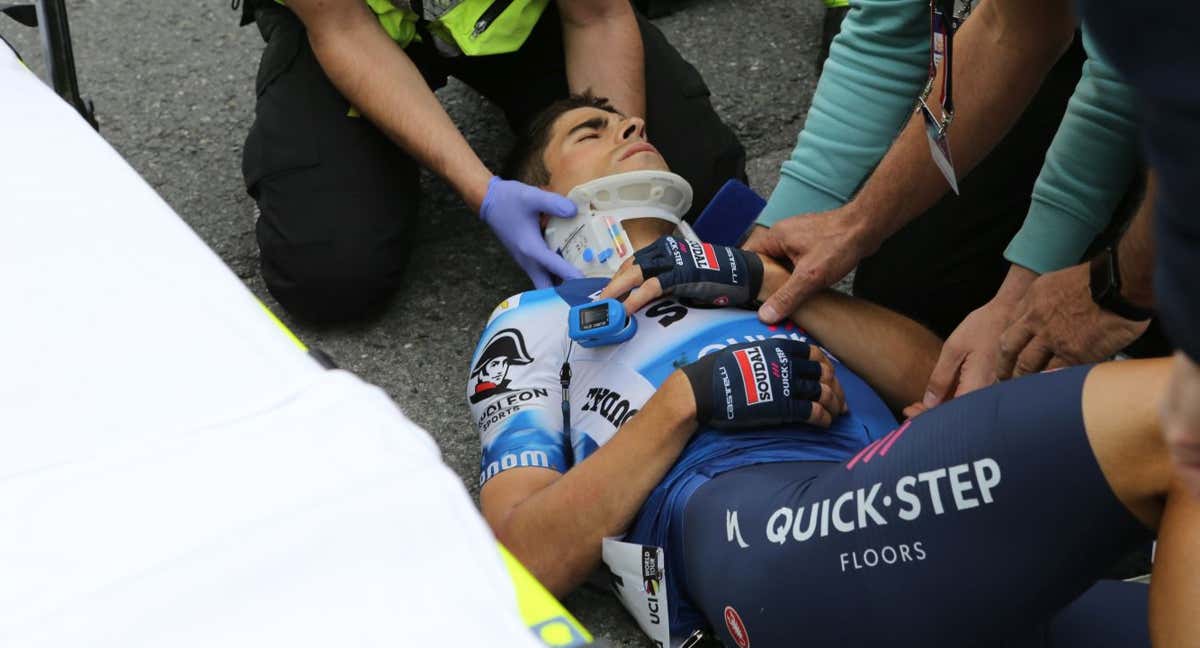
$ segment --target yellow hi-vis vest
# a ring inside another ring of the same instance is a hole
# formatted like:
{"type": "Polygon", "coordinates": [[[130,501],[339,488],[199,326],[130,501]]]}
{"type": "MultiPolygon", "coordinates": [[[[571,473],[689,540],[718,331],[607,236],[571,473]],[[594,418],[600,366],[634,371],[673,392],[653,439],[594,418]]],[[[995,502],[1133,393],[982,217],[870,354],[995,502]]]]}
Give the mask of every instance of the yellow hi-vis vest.
{"type": "MultiPolygon", "coordinates": [[[[427,0],[417,3],[422,9],[421,17],[414,11],[412,0],[365,0],[388,35],[402,47],[406,47],[415,40],[422,40],[417,27],[423,21],[430,34],[434,36],[434,45],[442,53],[449,56],[461,55],[480,56],[513,52],[521,46],[534,28],[549,0],[427,0]]],[[[275,0],[284,5],[286,0],[275,0]]]]}

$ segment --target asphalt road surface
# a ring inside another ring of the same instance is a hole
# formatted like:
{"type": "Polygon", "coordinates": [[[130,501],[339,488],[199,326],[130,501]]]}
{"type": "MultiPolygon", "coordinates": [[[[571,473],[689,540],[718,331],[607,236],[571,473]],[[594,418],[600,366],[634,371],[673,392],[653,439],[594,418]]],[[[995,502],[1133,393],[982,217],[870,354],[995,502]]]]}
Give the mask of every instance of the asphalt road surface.
{"type": "MultiPolygon", "coordinates": [[[[425,195],[415,249],[405,284],[387,312],[377,320],[350,328],[317,330],[292,322],[266,291],[258,272],[258,256],[253,233],[255,207],[244,191],[240,169],[241,147],[253,115],[254,75],[263,43],[255,27],[237,28],[238,15],[226,2],[111,2],[96,0],[67,0],[81,91],[95,100],[102,134],[246,283],[308,343],[328,352],[339,365],[386,389],[408,415],[436,437],[446,461],[475,493],[480,455],[464,398],[469,359],[489,312],[501,299],[528,288],[527,280],[485,228],[440,179],[425,173],[421,182],[425,195]]],[[[714,105],[740,137],[748,152],[751,185],[764,195],[774,186],[780,162],[793,146],[816,82],[814,64],[823,8],[817,0],[683,0],[674,14],[655,20],[675,46],[701,71],[712,91],[714,105]]],[[[511,141],[499,113],[463,85],[453,82],[438,94],[451,115],[489,166],[498,162],[511,141]]],[[[599,590],[586,588],[568,598],[566,604],[593,632],[620,647],[649,644],[613,597],[599,590]]],[[[36,72],[44,72],[36,32],[0,16],[0,33],[13,43],[36,72]]]]}

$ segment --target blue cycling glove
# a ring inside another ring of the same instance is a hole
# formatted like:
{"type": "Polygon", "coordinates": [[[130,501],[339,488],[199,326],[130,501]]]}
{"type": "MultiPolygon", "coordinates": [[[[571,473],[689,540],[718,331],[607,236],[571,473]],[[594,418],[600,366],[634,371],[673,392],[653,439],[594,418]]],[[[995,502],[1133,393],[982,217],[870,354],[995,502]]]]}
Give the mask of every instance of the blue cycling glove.
{"type": "Polygon", "coordinates": [[[672,236],[665,236],[634,253],[635,262],[641,268],[644,279],[657,277],[665,293],[670,293],[705,305],[726,306],[745,306],[755,301],[762,284],[763,264],[757,254],[745,252],[738,248],[678,239],[672,236]]]}
{"type": "Polygon", "coordinates": [[[822,396],[822,364],[810,359],[813,349],[808,343],[787,339],[768,339],[761,341],[734,345],[708,355],[682,368],[691,385],[697,408],[697,420],[700,424],[725,429],[751,428],[811,422],[814,418],[813,406],[822,396]]]}

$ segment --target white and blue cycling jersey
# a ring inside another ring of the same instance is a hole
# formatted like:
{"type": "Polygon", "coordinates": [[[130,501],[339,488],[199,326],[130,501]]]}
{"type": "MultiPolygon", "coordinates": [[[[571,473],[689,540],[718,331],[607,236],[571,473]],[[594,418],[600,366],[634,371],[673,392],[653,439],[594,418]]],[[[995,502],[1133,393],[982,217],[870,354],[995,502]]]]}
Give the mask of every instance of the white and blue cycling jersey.
{"type": "MultiPolygon", "coordinates": [[[[482,447],[480,485],[503,471],[520,467],[542,467],[564,472],[590,456],[634,416],[673,370],[732,344],[777,337],[818,343],[793,324],[772,326],[761,323],[753,310],[696,308],[669,297],[653,302],[637,313],[637,335],[622,344],[588,349],[572,343],[568,335],[568,316],[571,306],[587,302],[607,284],[603,279],[584,279],[566,282],[560,287],[523,293],[503,301],[492,314],[472,359],[467,395],[482,447]],[[565,421],[560,371],[567,360],[572,374],[567,393],[569,432],[565,421]]],[[[625,540],[667,548],[673,528],[677,531],[687,498],[708,479],[739,467],[767,463],[799,461],[842,461],[895,428],[896,421],[878,395],[861,379],[832,358],[850,410],[827,429],[803,425],[726,432],[701,426],[681,453],[675,465],[647,498],[625,540]]],[[[672,629],[694,625],[696,614],[677,600],[680,563],[668,552],[666,570],[672,629]]]]}

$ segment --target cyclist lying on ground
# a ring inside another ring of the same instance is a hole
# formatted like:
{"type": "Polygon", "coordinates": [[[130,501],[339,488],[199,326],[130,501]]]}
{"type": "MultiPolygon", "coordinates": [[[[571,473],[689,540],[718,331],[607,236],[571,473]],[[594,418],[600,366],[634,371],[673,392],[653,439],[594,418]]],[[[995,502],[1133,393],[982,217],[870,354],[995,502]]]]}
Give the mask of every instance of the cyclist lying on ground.
{"type": "Polygon", "coordinates": [[[753,310],[739,309],[786,280],[788,271],[749,252],[691,241],[678,221],[681,185],[645,138],[641,120],[620,115],[601,101],[583,96],[551,107],[515,152],[514,176],[573,198],[581,207],[575,220],[550,222],[546,239],[591,277],[609,277],[622,259],[628,259],[601,298],[633,290],[625,302],[639,328],[629,341],[594,347],[571,341],[567,319],[571,305],[586,304],[608,283],[604,278],[583,279],[509,298],[492,315],[473,359],[467,392],[482,444],[481,507],[494,532],[557,595],[577,587],[600,565],[602,538],[625,533],[627,541],[665,548],[670,634],[677,639],[705,626],[729,645],[958,645],[1005,641],[1044,646],[1064,637],[1094,646],[1146,642],[1146,603],[1123,604],[1073,625],[1069,612],[1100,590],[1082,595],[1120,557],[1158,534],[1150,620],[1156,643],[1169,646],[1200,635],[1194,604],[1200,597],[1200,559],[1184,545],[1200,531],[1200,506],[1176,488],[1157,426],[1157,406],[1169,370],[1166,361],[1120,362],[1031,376],[958,398],[898,426],[889,411],[918,400],[941,343],[917,324],[883,309],[832,292],[811,299],[781,328],[760,324],[753,310]],[[590,218],[613,234],[611,249],[582,244],[590,218]]]}

